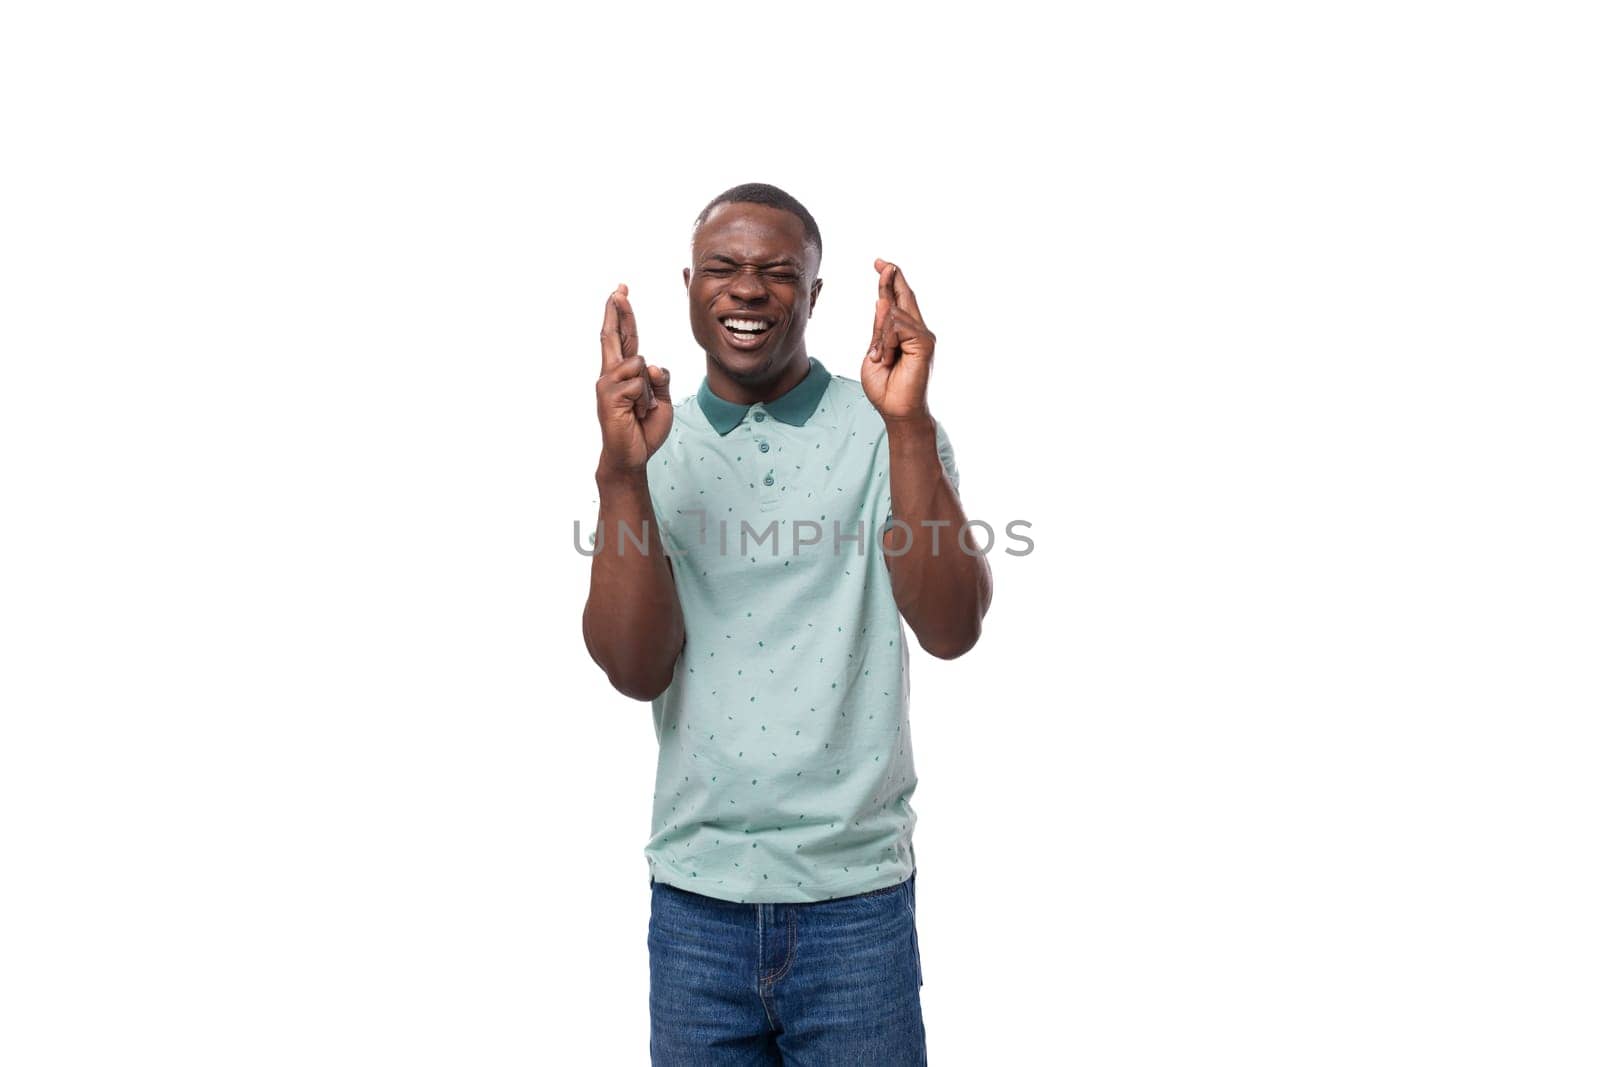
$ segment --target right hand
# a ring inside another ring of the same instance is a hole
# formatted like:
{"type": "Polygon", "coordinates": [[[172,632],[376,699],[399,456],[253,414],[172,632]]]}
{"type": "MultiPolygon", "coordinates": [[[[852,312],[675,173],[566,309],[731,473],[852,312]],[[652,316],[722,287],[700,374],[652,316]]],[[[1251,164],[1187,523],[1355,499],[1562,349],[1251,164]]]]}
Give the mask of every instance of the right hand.
{"type": "Polygon", "coordinates": [[[642,473],[649,458],[665,440],[672,424],[673,408],[669,393],[669,372],[664,368],[647,364],[638,353],[637,327],[624,283],[607,298],[601,334],[602,366],[596,387],[598,412],[602,433],[601,471],[623,474],[642,473]]]}

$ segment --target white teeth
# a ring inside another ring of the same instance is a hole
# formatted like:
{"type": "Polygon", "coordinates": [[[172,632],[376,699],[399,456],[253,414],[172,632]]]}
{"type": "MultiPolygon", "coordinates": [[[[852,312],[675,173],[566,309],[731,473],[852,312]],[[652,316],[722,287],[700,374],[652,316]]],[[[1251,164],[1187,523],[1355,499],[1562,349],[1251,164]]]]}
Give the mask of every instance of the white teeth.
{"type": "Polygon", "coordinates": [[[726,318],[721,321],[729,329],[747,332],[762,332],[769,328],[767,323],[756,320],[748,320],[733,318],[726,318]]]}

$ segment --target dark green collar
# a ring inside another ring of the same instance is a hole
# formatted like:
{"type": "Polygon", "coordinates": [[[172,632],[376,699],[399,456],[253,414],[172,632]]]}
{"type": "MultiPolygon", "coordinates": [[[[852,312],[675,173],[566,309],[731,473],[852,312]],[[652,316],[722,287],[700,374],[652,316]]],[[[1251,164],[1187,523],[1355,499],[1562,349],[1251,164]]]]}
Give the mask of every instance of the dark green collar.
{"type": "MultiPolygon", "coordinates": [[[[809,368],[805,377],[789,390],[775,399],[762,405],[766,411],[778,420],[793,426],[803,426],[817,408],[830,380],[831,374],[816,357],[809,357],[809,368]]],[[[703,380],[697,395],[698,404],[709,422],[720,435],[725,435],[742,422],[751,405],[737,404],[716,396],[710,389],[708,379],[703,380]]]]}

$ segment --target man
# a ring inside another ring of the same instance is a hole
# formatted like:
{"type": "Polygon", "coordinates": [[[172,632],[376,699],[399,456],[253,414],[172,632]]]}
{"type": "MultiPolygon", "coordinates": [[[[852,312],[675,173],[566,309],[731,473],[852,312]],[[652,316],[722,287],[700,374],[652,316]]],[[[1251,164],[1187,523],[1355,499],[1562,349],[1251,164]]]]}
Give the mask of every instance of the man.
{"type": "Polygon", "coordinates": [[[697,218],[686,282],[692,331],[707,360],[698,392],[673,405],[666,369],[645,363],[625,285],[605,303],[597,400],[602,432],[599,526],[583,627],[588,650],[620,693],[652,702],[660,753],[647,859],[650,870],[651,1047],[653,1063],[925,1063],[920,960],[914,921],[913,766],[907,703],[909,661],[902,616],[926,651],[948,660],[974,647],[990,601],[991,579],[985,557],[966,537],[953,450],[926,397],[935,340],[899,267],[878,259],[878,301],[859,381],[834,375],[806,350],[805,330],[822,289],[820,231],[806,208],[777,187],[751,183],[718,195],[697,218]]]}

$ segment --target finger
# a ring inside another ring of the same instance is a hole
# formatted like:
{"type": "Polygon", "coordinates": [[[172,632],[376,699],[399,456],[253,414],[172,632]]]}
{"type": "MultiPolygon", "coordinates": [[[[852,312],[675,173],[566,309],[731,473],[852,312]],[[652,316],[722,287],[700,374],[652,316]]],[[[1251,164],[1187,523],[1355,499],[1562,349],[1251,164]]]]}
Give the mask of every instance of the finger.
{"type": "Polygon", "coordinates": [[[653,397],[656,402],[670,403],[670,372],[666,367],[650,366],[647,371],[652,385],[653,397]]]}
{"type": "Polygon", "coordinates": [[[893,278],[898,269],[893,263],[877,258],[875,265],[879,275],[878,298],[887,300],[892,304],[894,300],[893,278]]]}
{"type": "Polygon", "coordinates": [[[883,336],[880,352],[880,358],[885,360],[891,364],[898,359],[900,352],[901,340],[893,304],[889,303],[886,307],[884,319],[883,336]]]}
{"type": "Polygon", "coordinates": [[[627,387],[625,392],[618,391],[615,395],[629,397],[636,417],[643,418],[648,411],[651,403],[646,361],[643,356],[624,357],[608,375],[615,387],[627,387]]]}
{"type": "Polygon", "coordinates": [[[897,336],[897,347],[903,354],[907,343],[913,340],[921,341],[921,350],[931,357],[935,338],[931,331],[918,319],[908,311],[897,309],[890,311],[890,319],[897,336]]]}
{"type": "Polygon", "coordinates": [[[611,369],[608,375],[613,381],[619,382],[640,376],[645,373],[647,364],[643,356],[635,355],[634,356],[621,358],[611,369]]]}
{"type": "Polygon", "coordinates": [[[620,286],[606,300],[601,334],[602,368],[603,373],[615,367],[622,360],[621,342],[619,330],[619,310],[616,299],[624,287],[620,286]]]}
{"type": "Polygon", "coordinates": [[[900,354],[901,338],[892,307],[885,312],[883,327],[878,341],[875,361],[892,367],[898,360],[900,354]]]}
{"type": "Polygon", "coordinates": [[[646,365],[642,376],[645,381],[645,388],[638,406],[641,419],[658,404],[655,389],[655,381],[654,372],[660,369],[646,365]]]}
{"type": "Polygon", "coordinates": [[[649,392],[644,375],[629,379],[617,388],[616,394],[618,407],[628,407],[636,419],[645,418],[644,397],[649,392]]]}
{"type": "Polygon", "coordinates": [[[875,362],[880,358],[880,346],[882,338],[884,323],[890,306],[888,301],[880,297],[876,302],[873,326],[867,357],[875,362]]]}
{"type": "Polygon", "coordinates": [[[644,421],[642,427],[647,441],[664,442],[670,430],[676,415],[676,411],[671,401],[669,390],[670,384],[670,372],[664,367],[652,367],[657,404],[644,421]]]}
{"type": "Polygon", "coordinates": [[[601,407],[607,410],[637,410],[639,400],[646,389],[646,379],[642,376],[637,376],[619,381],[602,379],[598,389],[601,407]]]}
{"type": "Polygon", "coordinates": [[[873,331],[873,340],[869,343],[868,358],[877,363],[882,357],[881,347],[887,311],[893,307],[893,292],[891,279],[894,268],[893,264],[879,258],[874,260],[874,266],[878,273],[878,296],[875,312],[873,331]]]}
{"type": "Polygon", "coordinates": [[[630,358],[638,353],[638,336],[636,320],[628,297],[626,285],[621,285],[616,301],[618,312],[618,329],[621,351],[624,358],[630,358]]]}
{"type": "Polygon", "coordinates": [[[653,390],[647,374],[641,374],[629,378],[617,386],[617,396],[627,398],[631,403],[635,413],[642,418],[653,400],[653,390]]]}
{"type": "Polygon", "coordinates": [[[669,388],[670,374],[664,367],[650,366],[646,372],[645,378],[648,384],[646,398],[647,406],[641,405],[643,412],[640,416],[641,421],[650,422],[659,417],[659,410],[671,406],[669,388]]]}
{"type": "Polygon", "coordinates": [[[912,314],[919,320],[922,317],[914,295],[902,271],[896,266],[892,280],[894,299],[897,307],[912,314]]]}

